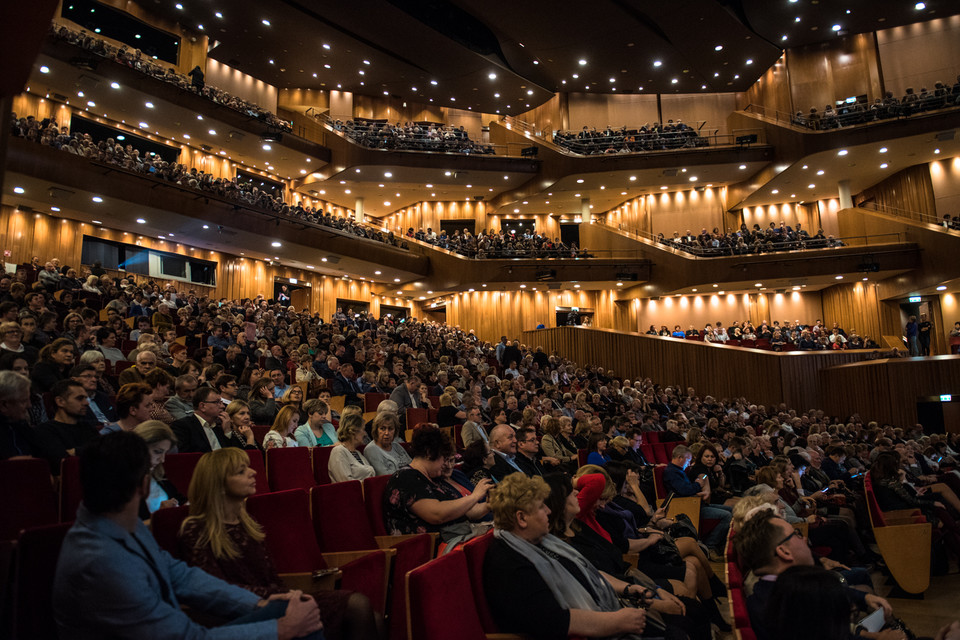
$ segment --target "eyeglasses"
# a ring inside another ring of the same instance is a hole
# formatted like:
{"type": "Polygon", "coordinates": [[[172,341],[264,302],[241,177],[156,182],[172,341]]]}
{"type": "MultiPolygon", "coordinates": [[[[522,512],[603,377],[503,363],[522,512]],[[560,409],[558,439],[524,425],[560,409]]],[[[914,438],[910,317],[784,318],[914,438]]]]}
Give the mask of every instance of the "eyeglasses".
{"type": "Polygon", "coordinates": [[[794,531],[789,535],[776,544],[775,546],[779,546],[784,544],[788,542],[792,538],[796,536],[800,539],[804,539],[803,533],[798,529],[794,529],[794,531]]]}

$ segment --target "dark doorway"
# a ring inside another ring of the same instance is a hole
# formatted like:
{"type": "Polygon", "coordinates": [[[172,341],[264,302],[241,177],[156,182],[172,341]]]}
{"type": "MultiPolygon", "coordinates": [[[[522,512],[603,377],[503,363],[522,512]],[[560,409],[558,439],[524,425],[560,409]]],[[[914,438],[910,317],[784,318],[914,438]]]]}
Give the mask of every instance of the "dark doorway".
{"type": "Polygon", "coordinates": [[[594,309],[578,307],[556,307],[556,318],[557,326],[593,326],[594,309]]]}
{"type": "Polygon", "coordinates": [[[381,304],[379,308],[380,310],[380,317],[383,318],[388,316],[396,320],[410,317],[410,312],[409,308],[405,307],[396,306],[381,304]]]}
{"type": "Polygon", "coordinates": [[[304,284],[285,278],[276,278],[274,284],[273,298],[279,302],[282,306],[287,307],[292,305],[298,309],[309,308],[309,290],[304,284]],[[302,304],[305,300],[307,304],[302,304]]]}
{"type": "Polygon", "coordinates": [[[523,235],[526,232],[536,232],[536,223],[535,219],[528,219],[518,220],[512,219],[510,220],[501,220],[501,229],[507,234],[523,235]]]}
{"type": "Polygon", "coordinates": [[[562,223],[560,226],[560,235],[561,241],[565,246],[570,247],[575,243],[579,247],[580,243],[579,240],[580,224],[576,223],[562,223]]]}
{"type": "Polygon", "coordinates": [[[440,222],[440,230],[447,233],[448,236],[452,236],[456,232],[462,233],[465,231],[470,231],[472,235],[476,228],[476,222],[471,219],[465,219],[463,220],[444,220],[440,222]]]}
{"type": "Polygon", "coordinates": [[[337,311],[341,311],[345,314],[349,314],[355,317],[362,312],[368,313],[370,309],[370,303],[356,300],[336,298],[337,311]]]}

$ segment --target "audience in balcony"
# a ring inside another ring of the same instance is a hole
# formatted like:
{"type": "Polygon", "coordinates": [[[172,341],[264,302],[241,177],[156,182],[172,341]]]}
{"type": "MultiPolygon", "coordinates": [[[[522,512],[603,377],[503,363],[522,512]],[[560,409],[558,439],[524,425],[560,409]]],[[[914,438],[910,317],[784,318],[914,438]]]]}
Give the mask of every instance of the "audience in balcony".
{"type": "Polygon", "coordinates": [[[103,40],[82,30],[78,32],[63,26],[51,25],[51,35],[57,39],[79,47],[91,53],[114,61],[157,79],[173,84],[186,91],[191,91],[219,105],[227,107],[284,131],[292,131],[291,124],[269,111],[255,104],[205,83],[203,73],[199,66],[195,68],[186,75],[179,74],[172,66],[165,68],[155,60],[143,55],[139,49],[131,51],[125,46],[117,48],[103,40]]]}
{"type": "MultiPolygon", "coordinates": [[[[61,128],[54,119],[36,120],[33,116],[19,117],[13,114],[10,135],[44,144],[92,160],[118,166],[124,169],[185,187],[205,192],[280,216],[315,225],[334,228],[358,237],[369,239],[401,248],[407,248],[406,244],[391,232],[385,232],[373,226],[357,223],[350,218],[298,203],[288,204],[282,197],[237,176],[231,179],[217,178],[212,174],[174,162],[169,162],[152,152],[142,153],[131,144],[123,145],[113,138],[97,141],[89,134],[71,134],[66,126],[61,128]],[[58,132],[54,136],[45,132],[58,132]]],[[[81,288],[85,291],[98,292],[97,282],[88,278],[81,288]]],[[[68,276],[67,282],[72,283],[68,276]]]]}
{"type": "Polygon", "coordinates": [[[935,83],[933,91],[923,87],[918,95],[912,87],[906,89],[905,94],[898,100],[891,91],[887,91],[883,98],[876,98],[873,103],[858,100],[853,102],[839,101],[837,105],[827,105],[821,113],[816,107],[810,107],[808,114],[798,110],[793,119],[794,124],[817,130],[826,130],[862,124],[886,119],[907,117],[922,112],[960,106],[960,75],[956,83],[951,87],[939,81],[935,83]]]}
{"type": "Polygon", "coordinates": [[[700,137],[697,131],[678,120],[675,123],[672,119],[663,124],[656,122],[652,124],[647,123],[638,128],[629,129],[625,126],[615,130],[608,125],[603,131],[585,126],[578,132],[555,131],[553,142],[572,152],[583,155],[606,154],[622,154],[710,146],[709,138],[700,137]]]}
{"type": "Polygon", "coordinates": [[[580,249],[574,241],[568,245],[559,238],[552,238],[537,233],[532,229],[526,229],[519,233],[513,230],[483,230],[475,234],[466,229],[462,230],[455,230],[449,234],[443,230],[438,233],[431,228],[415,231],[412,227],[407,229],[406,237],[431,244],[472,258],[483,259],[510,258],[584,258],[593,257],[584,249],[580,249]]]}
{"type": "Polygon", "coordinates": [[[872,338],[859,336],[855,329],[845,330],[836,322],[829,330],[819,319],[813,324],[805,324],[798,320],[794,323],[776,320],[771,323],[763,319],[758,327],[748,320],[742,321],[733,321],[728,327],[720,322],[706,324],[700,331],[691,325],[687,331],[682,330],[679,324],[671,334],[663,325],[659,331],[652,324],[645,335],[684,339],[740,346],[758,346],[776,351],[797,350],[805,351],[859,349],[875,349],[880,347],[872,338]]]}
{"type": "Polygon", "coordinates": [[[793,250],[835,248],[846,246],[844,242],[832,235],[825,235],[821,228],[812,236],[798,223],[793,227],[783,222],[770,222],[766,229],[755,223],[751,229],[742,223],[737,231],[725,233],[715,226],[710,232],[704,227],[698,235],[688,229],[683,235],[675,231],[670,239],[659,233],[656,237],[656,242],[702,257],[714,257],[751,254],[793,250]]]}
{"type": "Polygon", "coordinates": [[[340,131],[359,144],[373,149],[447,152],[469,154],[495,154],[494,147],[471,140],[464,128],[440,123],[424,122],[409,122],[392,125],[384,120],[355,119],[347,121],[335,120],[332,125],[335,130],[340,131]]]}

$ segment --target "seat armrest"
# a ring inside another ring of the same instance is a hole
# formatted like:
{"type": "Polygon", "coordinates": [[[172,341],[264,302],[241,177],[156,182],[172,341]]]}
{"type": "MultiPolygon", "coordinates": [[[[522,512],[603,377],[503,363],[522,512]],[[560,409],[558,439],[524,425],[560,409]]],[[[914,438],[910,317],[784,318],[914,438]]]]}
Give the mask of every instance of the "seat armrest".
{"type": "Polygon", "coordinates": [[[331,591],[337,589],[342,576],[342,572],[338,570],[316,579],[308,572],[279,574],[283,584],[290,590],[298,590],[308,593],[319,590],[324,591],[331,591]]]}
{"type": "Polygon", "coordinates": [[[395,549],[388,548],[386,549],[367,550],[340,552],[330,552],[322,554],[324,560],[330,568],[339,568],[371,553],[378,551],[384,551],[388,559],[388,563],[392,562],[392,558],[397,554],[395,549]]]}

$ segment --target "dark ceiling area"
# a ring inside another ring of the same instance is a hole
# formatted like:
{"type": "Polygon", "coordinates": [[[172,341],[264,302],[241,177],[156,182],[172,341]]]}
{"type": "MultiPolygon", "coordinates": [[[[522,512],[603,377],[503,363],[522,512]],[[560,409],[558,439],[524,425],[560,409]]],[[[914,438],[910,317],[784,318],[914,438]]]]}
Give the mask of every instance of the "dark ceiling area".
{"type": "Polygon", "coordinates": [[[546,102],[555,92],[638,93],[648,94],[744,91],[789,48],[960,13],[960,3],[955,0],[902,1],[870,0],[677,0],[666,2],[631,0],[489,2],[485,0],[260,0],[154,0],[154,11],[210,38],[210,56],[279,88],[340,90],[491,113],[518,114],[546,102]]]}

